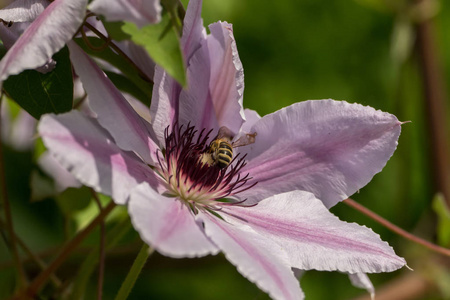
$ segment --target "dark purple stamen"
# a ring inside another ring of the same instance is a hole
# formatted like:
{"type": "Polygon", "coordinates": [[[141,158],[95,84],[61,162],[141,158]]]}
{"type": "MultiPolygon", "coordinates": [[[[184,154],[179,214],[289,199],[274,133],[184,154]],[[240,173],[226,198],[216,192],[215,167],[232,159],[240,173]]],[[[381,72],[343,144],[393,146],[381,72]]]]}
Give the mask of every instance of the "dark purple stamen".
{"type": "MultiPolygon", "coordinates": [[[[202,155],[206,153],[209,148],[208,140],[213,130],[207,131],[203,128],[199,133],[194,126],[187,125],[178,127],[176,123],[173,130],[169,135],[169,126],[164,130],[165,146],[165,165],[160,159],[158,154],[158,161],[162,171],[169,175],[168,182],[172,179],[176,179],[177,188],[180,188],[180,184],[185,186],[189,181],[191,185],[187,189],[187,193],[194,189],[203,190],[209,193],[219,192],[221,198],[235,195],[254,186],[256,183],[246,186],[246,184],[251,178],[248,173],[243,177],[239,172],[246,164],[245,159],[246,155],[240,157],[239,154],[234,157],[227,168],[220,168],[216,165],[209,165],[201,160],[202,155]],[[170,165],[172,161],[176,165],[170,165]],[[174,172],[174,177],[171,173],[174,172]]],[[[243,201],[231,202],[240,205],[243,201]]]]}

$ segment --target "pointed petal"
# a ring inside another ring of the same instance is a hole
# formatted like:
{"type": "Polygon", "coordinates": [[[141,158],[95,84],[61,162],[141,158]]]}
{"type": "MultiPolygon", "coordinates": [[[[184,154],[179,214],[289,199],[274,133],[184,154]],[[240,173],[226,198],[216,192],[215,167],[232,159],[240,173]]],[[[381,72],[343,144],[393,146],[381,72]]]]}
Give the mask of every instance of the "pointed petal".
{"type": "Polygon", "coordinates": [[[356,273],[354,274],[348,274],[350,280],[353,286],[364,289],[369,293],[372,300],[376,299],[375,298],[375,291],[374,287],[367,274],[363,273],[356,273]]]}
{"type": "Polygon", "coordinates": [[[181,43],[185,60],[188,62],[195,51],[200,47],[202,42],[206,37],[206,31],[203,25],[203,21],[201,17],[202,5],[202,0],[191,0],[188,4],[185,17],[183,23],[183,31],[181,39],[181,43]]]}
{"type": "Polygon", "coordinates": [[[189,61],[187,73],[189,88],[182,91],[180,95],[180,124],[190,124],[198,128],[214,129],[218,130],[221,126],[225,126],[231,130],[234,134],[238,133],[241,126],[244,121],[244,113],[242,105],[244,84],[243,75],[243,69],[237,51],[231,25],[225,22],[221,22],[210,25],[211,34],[207,36],[206,42],[194,53],[189,61]]]}
{"type": "Polygon", "coordinates": [[[7,22],[11,21],[16,22],[31,22],[35,20],[44,10],[50,3],[48,0],[16,0],[0,10],[0,19],[1,19],[7,22]]]}
{"type": "Polygon", "coordinates": [[[72,173],[82,183],[93,188],[99,192],[112,196],[117,204],[124,204],[129,196],[130,190],[144,180],[156,188],[158,184],[158,180],[152,170],[135,155],[131,152],[124,152],[113,143],[112,138],[94,119],[88,118],[75,110],[70,113],[59,115],[44,115],[38,127],[38,131],[51,154],[59,161],[61,165],[72,173]]]}
{"type": "Polygon", "coordinates": [[[247,226],[240,224],[231,224],[212,215],[200,212],[199,217],[205,224],[205,232],[224,253],[226,257],[231,263],[235,265],[240,273],[254,283],[262,290],[266,292],[274,299],[303,299],[304,296],[300,288],[299,283],[295,277],[290,267],[286,253],[281,247],[265,237],[260,235],[247,226]]]}
{"type": "Polygon", "coordinates": [[[255,187],[243,193],[242,196],[252,201],[257,201],[275,194],[297,189],[313,192],[328,208],[347,198],[368,183],[376,173],[380,172],[397,147],[401,124],[394,115],[357,104],[350,104],[344,101],[324,100],[313,100],[294,104],[264,117],[254,125],[251,131],[257,133],[256,142],[239,150],[248,152],[248,164],[241,172],[254,178],[249,183],[259,182],[255,187]]]}
{"type": "Polygon", "coordinates": [[[188,257],[199,257],[211,254],[215,255],[219,252],[218,248],[206,237],[200,226],[195,220],[194,216],[188,207],[175,198],[168,198],[161,195],[154,191],[149,185],[144,183],[140,185],[132,191],[128,207],[130,216],[135,229],[139,232],[142,239],[148,244],[162,254],[168,256],[177,258],[188,257]]]}
{"type": "Polygon", "coordinates": [[[69,41],[78,29],[84,18],[87,0],[55,0],[45,9],[33,23],[29,26],[3,58],[0,63],[0,80],[4,80],[10,75],[15,75],[26,69],[33,69],[41,66],[48,62],[52,55],[61,49],[67,41],[69,41]]]}
{"type": "Polygon", "coordinates": [[[153,165],[157,164],[157,156],[158,147],[152,140],[146,123],[132,107],[93,60],[86,55],[74,42],[69,43],[70,55],[75,71],[78,74],[89,97],[92,110],[96,112],[99,123],[113,136],[116,143],[121,149],[128,151],[134,151],[144,159],[148,163],[153,165]]]}
{"type": "Polygon", "coordinates": [[[129,21],[133,22],[140,27],[150,24],[159,22],[161,18],[161,12],[162,8],[159,0],[147,0],[143,1],[125,0],[117,0],[113,1],[107,0],[95,0],[90,4],[89,9],[97,14],[104,15],[108,21],[114,22],[115,21],[129,21]]]}
{"type": "Polygon", "coordinates": [[[207,40],[211,64],[211,72],[209,84],[210,91],[216,117],[220,126],[225,126],[235,133],[238,132],[245,118],[243,108],[244,76],[243,67],[238,54],[235,39],[234,40],[232,25],[226,22],[220,22],[209,25],[210,33],[207,40]]]}
{"type": "Polygon", "coordinates": [[[236,218],[262,235],[273,240],[288,253],[291,266],[297,268],[307,270],[311,269],[331,271],[337,270],[350,273],[358,273],[389,272],[400,268],[406,264],[404,259],[396,255],[392,248],[370,229],[353,223],[347,223],[340,220],[328,211],[321,201],[315,198],[312,193],[301,191],[294,191],[277,195],[260,201],[255,207],[236,207],[224,208],[224,212],[237,216],[236,218]]]}
{"type": "Polygon", "coordinates": [[[187,69],[187,79],[189,86],[188,88],[181,91],[179,103],[179,125],[185,125],[190,124],[199,129],[219,129],[219,124],[215,113],[210,91],[209,87],[211,64],[209,59],[209,55],[207,47],[203,46],[195,52],[189,62],[189,65],[187,69]]]}

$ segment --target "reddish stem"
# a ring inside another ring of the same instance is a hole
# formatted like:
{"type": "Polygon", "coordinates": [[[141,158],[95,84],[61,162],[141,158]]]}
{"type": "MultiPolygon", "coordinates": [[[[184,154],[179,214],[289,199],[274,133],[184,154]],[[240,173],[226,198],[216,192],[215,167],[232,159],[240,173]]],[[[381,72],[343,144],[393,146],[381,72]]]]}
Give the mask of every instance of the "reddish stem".
{"type": "Polygon", "coordinates": [[[427,241],[416,236],[404,230],[388,221],[372,211],[351,199],[347,199],[342,202],[348,205],[361,212],[382,225],[397,234],[409,240],[422,245],[429,249],[433,251],[450,257],[450,249],[444,248],[427,241]]]}

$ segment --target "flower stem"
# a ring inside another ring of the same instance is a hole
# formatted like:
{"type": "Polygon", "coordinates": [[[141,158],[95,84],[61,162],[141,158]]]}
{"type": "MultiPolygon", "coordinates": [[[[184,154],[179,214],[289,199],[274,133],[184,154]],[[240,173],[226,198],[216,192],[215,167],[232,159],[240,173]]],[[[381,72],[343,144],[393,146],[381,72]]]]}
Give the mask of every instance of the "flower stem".
{"type": "Polygon", "coordinates": [[[56,270],[76,248],[87,236],[99,223],[103,221],[106,216],[111,212],[116,205],[112,200],[99,214],[86,228],[81,231],[71,240],[64,246],[57,257],[49,266],[45,271],[41,272],[21,294],[17,295],[14,299],[20,299],[33,298],[47,280],[49,276],[55,272],[56,270]]]}
{"type": "Polygon", "coordinates": [[[120,289],[115,299],[116,300],[125,300],[128,296],[132,289],[137,279],[149,256],[153,253],[154,249],[149,247],[145,242],[134,262],[125,280],[122,284],[120,289]]]}
{"type": "MultiPolygon", "coordinates": [[[[6,229],[9,235],[9,246],[17,272],[18,287],[20,288],[26,285],[27,281],[25,273],[22,265],[20,259],[17,246],[17,239],[14,230],[12,217],[11,210],[7,189],[5,175],[3,149],[2,139],[1,134],[2,130],[1,117],[0,118],[0,184],[2,203],[4,210],[6,222],[6,229]]],[[[0,96],[0,117],[1,115],[1,106],[3,98],[3,92],[0,96]]]]}
{"type": "Polygon", "coordinates": [[[361,212],[385,227],[397,234],[407,239],[423,246],[435,252],[448,256],[450,256],[450,249],[444,248],[432,243],[418,237],[408,232],[393,224],[367,208],[349,198],[342,202],[346,204],[361,212]]]}
{"type": "MultiPolygon", "coordinates": [[[[100,235],[99,256],[99,262],[98,281],[97,298],[100,300],[102,299],[103,283],[104,276],[105,256],[105,223],[103,219],[100,224],[100,235]]],[[[100,212],[104,209],[103,208],[99,198],[96,192],[92,189],[91,188],[91,192],[93,196],[93,197],[99,208],[100,212]]]]}

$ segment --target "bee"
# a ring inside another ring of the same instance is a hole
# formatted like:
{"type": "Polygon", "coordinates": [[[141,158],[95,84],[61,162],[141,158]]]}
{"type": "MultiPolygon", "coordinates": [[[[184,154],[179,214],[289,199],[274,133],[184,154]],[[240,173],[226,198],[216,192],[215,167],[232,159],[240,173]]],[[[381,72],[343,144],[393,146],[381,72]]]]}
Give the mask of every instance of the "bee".
{"type": "Polygon", "coordinates": [[[210,166],[216,166],[222,169],[227,167],[231,162],[233,158],[233,148],[239,147],[251,144],[255,142],[256,133],[242,135],[239,139],[233,142],[232,141],[233,134],[226,126],[222,126],[219,130],[218,134],[215,138],[210,144],[206,151],[202,154],[201,159],[202,162],[207,164],[210,166]]]}

